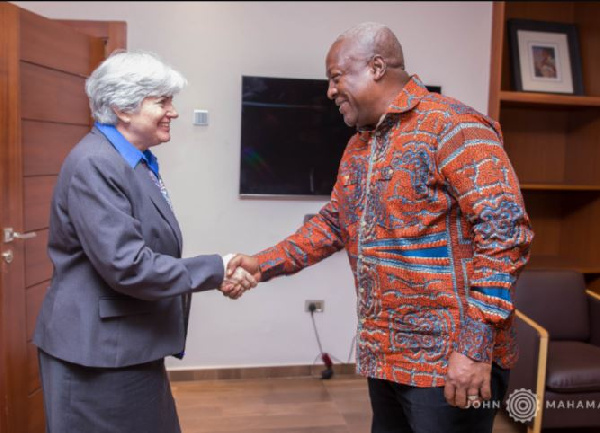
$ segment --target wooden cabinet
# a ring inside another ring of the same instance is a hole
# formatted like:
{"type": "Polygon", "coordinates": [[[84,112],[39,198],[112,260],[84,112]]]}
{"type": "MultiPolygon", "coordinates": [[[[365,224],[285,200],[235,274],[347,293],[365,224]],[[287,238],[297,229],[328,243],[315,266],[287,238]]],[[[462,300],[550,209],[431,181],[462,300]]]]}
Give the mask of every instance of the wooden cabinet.
{"type": "Polygon", "coordinates": [[[536,235],[534,240],[529,268],[575,269],[584,273],[591,289],[600,292],[600,2],[495,2],[493,8],[492,49],[489,108],[489,115],[501,122],[506,150],[518,175],[529,215],[536,235]],[[582,64],[584,96],[514,91],[511,87],[511,67],[506,21],[513,18],[576,24],[578,30],[582,64]]]}

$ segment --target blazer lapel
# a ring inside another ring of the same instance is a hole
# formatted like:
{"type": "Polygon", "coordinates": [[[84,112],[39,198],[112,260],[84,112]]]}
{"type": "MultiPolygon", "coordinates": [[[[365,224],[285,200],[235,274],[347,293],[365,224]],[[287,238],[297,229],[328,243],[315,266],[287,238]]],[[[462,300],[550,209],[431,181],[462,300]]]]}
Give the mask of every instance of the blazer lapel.
{"type": "Polygon", "coordinates": [[[169,205],[164,197],[158,187],[151,178],[149,170],[141,161],[135,168],[135,173],[157,209],[168,223],[176,237],[178,244],[180,255],[182,251],[182,236],[178,222],[169,205]]]}

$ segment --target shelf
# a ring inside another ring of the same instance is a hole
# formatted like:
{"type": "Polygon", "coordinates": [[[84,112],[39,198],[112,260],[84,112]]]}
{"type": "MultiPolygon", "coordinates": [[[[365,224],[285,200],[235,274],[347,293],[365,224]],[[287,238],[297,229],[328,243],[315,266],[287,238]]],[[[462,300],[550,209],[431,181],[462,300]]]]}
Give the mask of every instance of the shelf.
{"type": "Polygon", "coordinates": [[[528,191],[596,191],[600,192],[600,185],[579,185],[557,184],[535,184],[521,183],[521,190],[528,191]]]}
{"type": "Polygon", "coordinates": [[[600,97],[592,96],[582,96],[562,95],[542,93],[523,92],[511,91],[500,91],[500,99],[502,103],[512,105],[533,105],[553,107],[600,107],[600,97]]]}
{"type": "Polygon", "coordinates": [[[597,54],[600,47],[598,24],[600,20],[600,2],[565,2],[497,1],[492,6],[492,41],[490,73],[489,114],[501,124],[506,152],[519,178],[521,191],[534,233],[531,256],[527,269],[573,270],[585,274],[587,287],[600,293],[600,180],[600,93],[600,62],[597,54]],[[517,19],[574,24],[578,31],[581,78],[586,95],[512,90],[515,71],[507,21],[517,19]]]}
{"type": "Polygon", "coordinates": [[[535,269],[571,270],[578,271],[585,274],[600,274],[600,263],[581,263],[569,258],[556,256],[531,256],[528,265],[525,267],[530,270],[535,269]]]}

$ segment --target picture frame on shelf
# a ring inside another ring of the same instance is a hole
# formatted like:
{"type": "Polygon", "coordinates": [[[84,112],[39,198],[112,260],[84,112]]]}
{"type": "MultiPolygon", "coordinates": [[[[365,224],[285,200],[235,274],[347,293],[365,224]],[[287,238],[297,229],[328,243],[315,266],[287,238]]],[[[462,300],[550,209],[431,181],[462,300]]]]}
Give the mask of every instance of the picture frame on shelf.
{"type": "Polygon", "coordinates": [[[512,69],[513,87],[518,91],[571,94],[571,95],[584,95],[583,86],[581,60],[578,35],[576,26],[571,24],[520,19],[511,19],[506,21],[508,28],[510,57],[512,69]]]}

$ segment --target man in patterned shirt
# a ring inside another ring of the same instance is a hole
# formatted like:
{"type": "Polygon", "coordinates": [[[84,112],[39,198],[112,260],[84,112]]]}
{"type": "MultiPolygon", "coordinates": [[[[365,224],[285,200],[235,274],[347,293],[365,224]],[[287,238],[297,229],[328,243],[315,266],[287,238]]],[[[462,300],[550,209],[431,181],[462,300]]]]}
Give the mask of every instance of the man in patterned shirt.
{"type": "MultiPolygon", "coordinates": [[[[529,247],[533,237],[517,178],[503,147],[499,123],[456,100],[429,92],[417,76],[406,73],[401,45],[389,27],[366,22],[345,32],[332,45],[326,59],[329,98],[335,102],[347,125],[358,128],[345,150],[330,201],[294,234],[254,256],[237,255],[231,262],[229,271],[240,265],[266,281],[278,275],[292,274],[346,248],[355,279],[358,299],[357,372],[367,377],[373,413],[372,433],[404,432],[423,433],[491,433],[496,406],[484,400],[500,401],[505,394],[509,369],[517,359],[513,328],[513,289],[517,276],[529,258],[529,247]]],[[[228,296],[239,297],[242,293],[231,291],[228,296]]]]}

